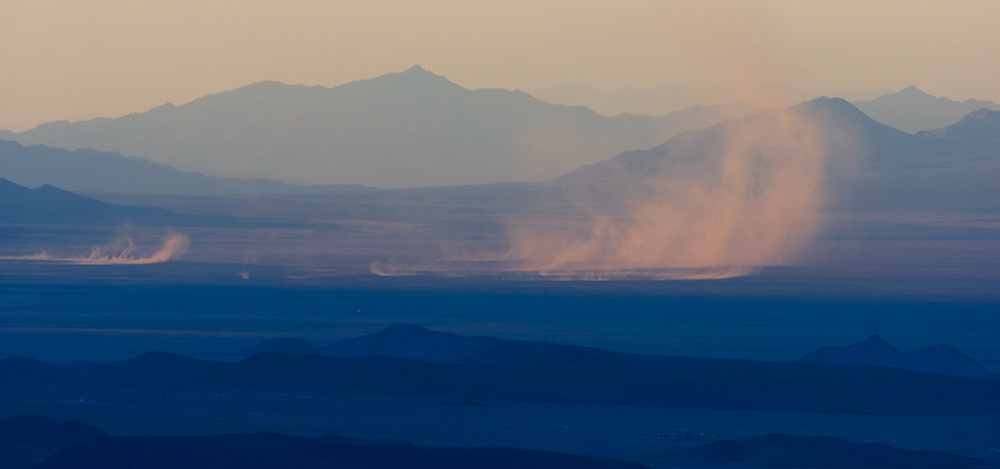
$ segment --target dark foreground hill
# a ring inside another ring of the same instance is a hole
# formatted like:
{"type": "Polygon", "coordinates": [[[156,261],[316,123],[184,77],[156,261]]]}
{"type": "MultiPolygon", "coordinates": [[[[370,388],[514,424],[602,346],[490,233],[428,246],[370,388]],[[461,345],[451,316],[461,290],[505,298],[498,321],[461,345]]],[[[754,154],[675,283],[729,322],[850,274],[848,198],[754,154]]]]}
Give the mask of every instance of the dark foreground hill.
{"type": "Polygon", "coordinates": [[[162,208],[121,206],[74,194],[50,185],[46,185],[31,189],[0,178],[0,223],[62,224],[85,225],[116,225],[131,223],[136,225],[159,226],[180,224],[192,221],[193,217],[186,217],[162,208]]]}
{"type": "Polygon", "coordinates": [[[316,193],[334,193],[371,189],[355,185],[325,186],[298,186],[271,179],[244,179],[211,177],[195,172],[183,172],[169,166],[134,157],[126,157],[114,152],[102,152],[89,149],[69,150],[40,145],[23,146],[13,141],[0,140],[0,176],[21,185],[33,187],[45,185],[51,185],[75,192],[142,194],[191,195],[217,195],[316,193]]]}
{"type": "MultiPolygon", "coordinates": [[[[623,406],[906,415],[975,415],[1000,413],[1000,382],[950,377],[884,367],[849,367],[803,362],[767,362],[663,356],[637,356],[584,347],[439,334],[412,326],[395,326],[386,334],[405,346],[363,347],[351,358],[289,353],[259,353],[237,363],[206,361],[165,353],[148,353],[122,362],[73,365],[50,365],[30,358],[11,356],[0,362],[0,383],[15,386],[60,386],[114,389],[183,389],[208,388],[258,391],[435,398],[461,402],[504,401],[623,406]],[[379,355],[380,350],[411,358],[379,355]]],[[[379,343],[379,336],[368,338],[369,343],[379,343]]]]}
{"type": "Polygon", "coordinates": [[[93,426],[74,421],[57,421],[42,417],[24,415],[0,420],[0,467],[7,469],[25,469],[34,466],[66,448],[83,445],[96,440],[109,437],[107,433],[93,426]]]}
{"type": "Polygon", "coordinates": [[[447,448],[417,446],[403,441],[366,440],[347,438],[332,434],[317,439],[273,433],[244,433],[204,436],[167,436],[133,437],[110,436],[96,428],[75,422],[57,422],[40,417],[24,416],[0,421],[0,463],[4,468],[17,469],[30,467],[47,468],[131,468],[138,469],[171,468],[204,469],[233,468],[303,469],[318,468],[372,469],[381,468],[528,468],[639,469],[645,466],[602,458],[532,450],[505,448],[447,448]]]}
{"type": "Polygon", "coordinates": [[[651,458],[659,463],[692,466],[719,465],[738,467],[831,468],[899,469],[912,468],[973,468],[1000,467],[1000,462],[960,456],[938,451],[919,451],[905,450],[878,443],[854,443],[836,438],[821,436],[802,437],[779,434],[772,434],[743,440],[718,441],[687,449],[656,455],[651,458]]]}

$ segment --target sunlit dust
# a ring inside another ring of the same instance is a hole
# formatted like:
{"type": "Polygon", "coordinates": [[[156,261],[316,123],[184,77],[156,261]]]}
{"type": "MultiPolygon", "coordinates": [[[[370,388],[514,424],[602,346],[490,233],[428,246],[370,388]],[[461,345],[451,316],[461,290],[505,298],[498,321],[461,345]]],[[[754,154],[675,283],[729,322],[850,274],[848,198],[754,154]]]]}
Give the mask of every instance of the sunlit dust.
{"type": "Polygon", "coordinates": [[[143,255],[132,238],[120,238],[106,245],[93,247],[88,256],[55,256],[43,251],[38,254],[19,256],[12,256],[0,257],[4,260],[21,260],[46,261],[85,265],[133,265],[161,263],[176,259],[186,253],[190,243],[189,237],[181,234],[170,233],[158,250],[148,255],[143,255]]]}
{"type": "Polygon", "coordinates": [[[626,216],[595,212],[593,224],[584,232],[553,225],[516,230],[508,258],[525,261],[530,269],[559,276],[569,272],[617,272],[649,269],[707,269],[699,278],[714,278],[747,275],[757,267],[786,263],[812,236],[821,224],[821,209],[825,199],[824,174],[826,155],[822,127],[798,108],[764,112],[689,140],[677,139],[666,150],[653,175],[632,174],[630,180],[615,188],[618,207],[626,216]]]}

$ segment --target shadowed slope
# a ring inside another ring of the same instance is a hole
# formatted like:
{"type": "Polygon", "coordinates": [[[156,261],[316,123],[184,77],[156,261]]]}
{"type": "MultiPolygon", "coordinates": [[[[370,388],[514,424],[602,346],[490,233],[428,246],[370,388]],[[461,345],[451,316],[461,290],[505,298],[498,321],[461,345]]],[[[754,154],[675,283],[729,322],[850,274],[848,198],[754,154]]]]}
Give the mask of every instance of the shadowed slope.
{"type": "Polygon", "coordinates": [[[657,455],[657,462],[698,465],[713,464],[741,467],[789,467],[832,468],[952,468],[999,467],[1000,463],[935,451],[914,451],[900,449],[877,443],[858,444],[835,438],[822,436],[803,437],[778,434],[773,434],[749,439],[720,441],[679,451],[657,455]]]}
{"type": "Polygon", "coordinates": [[[30,416],[24,415],[0,420],[0,467],[7,469],[23,469],[32,467],[63,449],[92,442],[110,436],[96,427],[74,421],[57,421],[39,416],[30,416]]]}
{"type": "Polygon", "coordinates": [[[82,149],[72,151],[40,145],[23,146],[13,141],[0,140],[0,176],[30,187],[51,185],[75,192],[93,192],[139,194],[210,195],[301,193],[306,192],[342,192],[372,189],[354,185],[332,186],[296,186],[275,180],[255,179],[216,178],[193,172],[183,172],[169,166],[134,157],[126,157],[116,153],[82,149]]]}
{"type": "Polygon", "coordinates": [[[152,207],[129,207],[112,204],[85,197],[48,185],[30,189],[0,178],[0,223],[70,224],[89,225],[112,225],[128,223],[158,226],[183,223],[186,218],[166,209],[152,207]]]}
{"type": "Polygon", "coordinates": [[[210,468],[325,469],[430,468],[526,468],[530,468],[638,469],[644,466],[595,457],[530,450],[499,448],[441,448],[414,446],[403,442],[368,441],[345,438],[333,435],[317,439],[270,433],[243,433],[208,436],[111,437],[65,450],[39,465],[40,469],[92,467],[126,467],[136,469],[171,468],[206,469],[210,468]]]}

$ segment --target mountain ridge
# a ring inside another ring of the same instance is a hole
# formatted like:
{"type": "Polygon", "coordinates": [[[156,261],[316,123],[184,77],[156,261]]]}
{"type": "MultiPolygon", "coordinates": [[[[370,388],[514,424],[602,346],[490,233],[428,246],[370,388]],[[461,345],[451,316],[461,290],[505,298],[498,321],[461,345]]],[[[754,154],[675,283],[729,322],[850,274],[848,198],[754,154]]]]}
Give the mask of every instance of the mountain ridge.
{"type": "Polygon", "coordinates": [[[911,85],[897,92],[884,95],[872,100],[853,102],[857,107],[877,121],[909,133],[938,129],[955,123],[963,117],[978,109],[985,108],[1000,112],[1000,104],[972,99],[964,101],[956,101],[948,98],[929,95],[915,86],[911,85]]]}
{"type": "Polygon", "coordinates": [[[137,157],[127,157],[115,152],[102,152],[90,149],[69,150],[41,145],[24,146],[15,141],[0,140],[0,176],[25,186],[53,185],[72,192],[180,195],[232,195],[337,192],[374,189],[359,185],[299,186],[275,180],[226,178],[211,177],[195,172],[183,172],[172,167],[137,157]]]}
{"type": "Polygon", "coordinates": [[[739,112],[722,108],[701,108],[671,117],[630,116],[604,117],[586,108],[547,104],[523,92],[494,89],[469,90],[417,66],[405,71],[352,82],[332,88],[260,82],[224,92],[208,95],[179,106],[170,104],[116,118],[102,118],[73,123],[55,121],[8,137],[23,144],[40,144],[70,149],[89,148],[140,157],[186,171],[226,177],[267,177],[297,184],[358,184],[395,188],[544,180],[586,163],[600,160],[627,149],[648,148],[683,130],[708,126],[739,112]]]}
{"type": "Polygon", "coordinates": [[[948,344],[943,344],[925,347],[904,353],[877,334],[873,334],[865,340],[845,347],[838,346],[824,347],[803,356],[799,361],[845,366],[875,366],[897,368],[939,375],[978,379],[995,379],[997,376],[948,344]]]}
{"type": "Polygon", "coordinates": [[[73,224],[80,225],[115,225],[128,222],[143,225],[159,226],[176,224],[191,221],[183,215],[158,207],[135,207],[112,204],[76,194],[50,185],[43,185],[33,189],[11,182],[4,178],[0,178],[0,222],[7,223],[73,224]]]}

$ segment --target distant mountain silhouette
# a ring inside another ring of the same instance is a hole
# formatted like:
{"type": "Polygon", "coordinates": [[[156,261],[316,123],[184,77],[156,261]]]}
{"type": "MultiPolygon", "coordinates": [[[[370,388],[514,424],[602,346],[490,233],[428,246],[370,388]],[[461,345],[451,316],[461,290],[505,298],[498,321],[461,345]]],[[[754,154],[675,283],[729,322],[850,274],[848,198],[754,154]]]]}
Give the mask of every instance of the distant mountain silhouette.
{"type": "Polygon", "coordinates": [[[877,334],[873,334],[865,340],[847,347],[825,347],[804,356],[801,361],[847,366],[861,365],[876,366],[892,366],[900,360],[904,354],[877,334]]]}
{"type": "Polygon", "coordinates": [[[793,436],[781,434],[772,434],[743,440],[730,440],[718,441],[699,446],[652,456],[658,463],[699,466],[708,465],[720,465],[737,467],[782,468],[794,467],[887,469],[892,468],[967,468],[1000,467],[1000,462],[968,457],[937,451],[917,451],[900,449],[879,443],[855,443],[827,436],[793,436]]]}
{"type": "Polygon", "coordinates": [[[413,324],[395,323],[377,333],[346,339],[322,349],[322,355],[341,357],[368,357],[383,356],[435,362],[447,362],[464,364],[508,361],[542,354],[561,346],[539,342],[513,341],[484,336],[466,336],[431,330],[413,324]]]}
{"type": "Polygon", "coordinates": [[[827,155],[825,175],[829,192],[828,209],[836,211],[924,211],[979,212],[1000,209],[1000,185],[995,184],[996,177],[1000,177],[1000,143],[992,144],[996,134],[992,125],[992,114],[978,113],[983,119],[971,118],[961,126],[934,134],[912,135],[877,122],[846,101],[836,98],[819,98],[783,110],[762,112],[742,118],[726,121],[701,131],[685,132],[652,149],[623,153],[613,158],[580,168],[547,183],[579,198],[583,195],[600,194],[612,202],[617,197],[634,194],[636,185],[648,179],[681,174],[685,168],[697,168],[713,156],[723,155],[726,143],[749,128],[760,128],[770,122],[778,122],[777,113],[799,114],[818,124],[823,133],[834,137],[823,142],[822,151],[827,155]],[[977,145],[971,150],[959,137],[977,145]]]}
{"type": "Polygon", "coordinates": [[[184,468],[188,469],[229,468],[305,469],[314,468],[343,468],[347,469],[412,467],[417,468],[534,468],[567,467],[590,469],[639,469],[645,466],[598,457],[511,448],[455,448],[418,446],[402,441],[354,439],[332,434],[318,439],[273,433],[240,433],[204,436],[168,436],[134,437],[111,436],[95,427],[73,421],[59,422],[37,416],[20,416],[0,421],[0,463],[5,469],[40,468],[184,468]]]}
{"type": "MultiPolygon", "coordinates": [[[[826,149],[831,165],[859,163],[863,167],[875,168],[888,165],[903,165],[939,154],[944,150],[945,146],[938,142],[932,142],[929,148],[923,140],[874,121],[848,102],[838,98],[818,98],[786,109],[811,119],[829,133],[844,137],[830,141],[832,146],[826,149]],[[859,152],[860,160],[847,152],[859,152]],[[851,142],[857,145],[836,145],[841,142],[851,142]]],[[[679,162],[700,161],[729,141],[730,135],[737,134],[745,127],[768,119],[779,111],[765,111],[742,118],[726,121],[704,130],[687,132],[649,150],[627,152],[610,159],[577,169],[559,178],[554,181],[604,180],[610,177],[653,177],[661,175],[679,162]]]]}
{"type": "Polygon", "coordinates": [[[993,379],[995,375],[949,345],[945,344],[927,347],[905,353],[890,344],[876,333],[865,340],[846,347],[824,347],[802,357],[799,361],[846,366],[877,366],[898,368],[939,375],[981,379],[993,379]]]}
{"type": "Polygon", "coordinates": [[[187,218],[165,209],[153,207],[134,207],[117,205],[82,196],[48,185],[31,189],[0,178],[0,223],[64,224],[83,225],[114,225],[129,223],[139,225],[160,226],[184,223],[187,218]]]}
{"type": "Polygon", "coordinates": [[[941,97],[935,97],[925,93],[914,86],[910,86],[898,92],[881,96],[873,100],[853,103],[862,111],[877,121],[903,131],[911,133],[936,129],[951,125],[970,113],[982,108],[1000,112],[1000,104],[972,99],[960,102],[941,97]]]}
{"type": "Polygon", "coordinates": [[[766,362],[662,356],[638,356],[585,347],[441,334],[411,325],[396,325],[378,334],[340,343],[330,349],[356,356],[345,358],[309,354],[259,353],[237,363],[198,360],[170,354],[152,353],[115,363],[49,365],[29,358],[12,356],[0,362],[0,383],[9,386],[69,386],[126,389],[180,389],[209,387],[270,392],[300,392],[342,395],[371,395],[433,398],[464,402],[509,401],[596,405],[853,413],[889,415],[972,415],[1000,412],[1000,382],[950,377],[884,367],[849,367],[803,362],[766,362]],[[420,359],[384,355],[388,353],[420,359]]]}
{"type": "Polygon", "coordinates": [[[24,415],[0,420],[0,467],[7,469],[26,469],[35,466],[63,449],[89,443],[110,435],[95,427],[75,421],[57,421],[43,417],[24,415]]]}
{"type": "Polygon", "coordinates": [[[203,195],[263,194],[313,192],[329,192],[363,190],[363,186],[352,185],[340,186],[298,186],[268,179],[244,179],[211,177],[193,172],[182,172],[174,168],[135,157],[125,157],[117,153],[84,149],[72,151],[39,145],[23,146],[13,141],[0,140],[0,177],[28,186],[52,185],[76,192],[96,192],[142,194],[203,195]]]}
{"type": "Polygon", "coordinates": [[[207,96],[180,106],[168,104],[144,112],[113,119],[103,118],[74,123],[52,122],[7,137],[24,144],[40,144],[69,149],[90,148],[140,157],[187,171],[216,176],[277,179],[297,184],[361,184],[379,187],[413,187],[543,180],[627,150],[651,147],[684,130],[709,126],[730,115],[719,109],[697,109],[659,118],[627,115],[608,118],[582,107],[557,106],[540,101],[523,92],[494,89],[469,90],[416,66],[408,70],[330,88],[263,82],[207,96]]]}
{"type": "Polygon", "coordinates": [[[776,86],[751,86],[747,88],[715,87],[698,88],[670,86],[639,90],[624,89],[614,93],[604,93],[582,84],[566,84],[538,92],[535,96],[543,101],[555,104],[570,106],[581,105],[607,117],[622,114],[634,114],[660,116],[691,108],[718,108],[728,112],[731,119],[764,109],[758,104],[754,105],[744,101],[751,99],[759,103],[765,102],[775,106],[786,106],[816,97],[818,94],[792,88],[776,86]]]}

